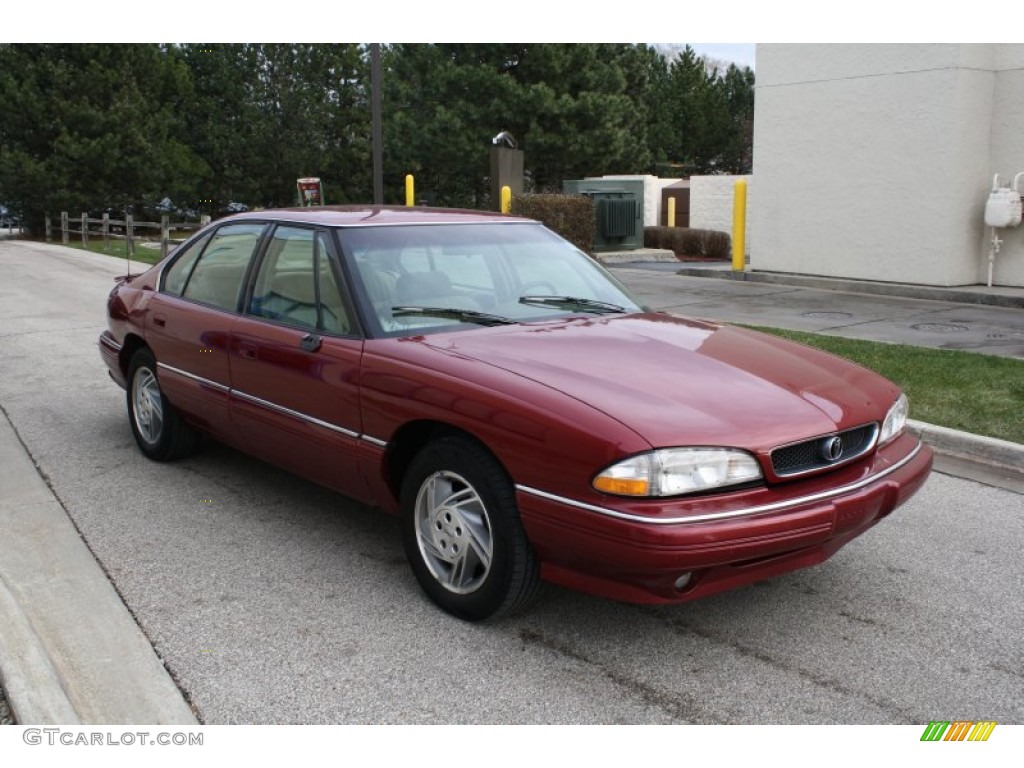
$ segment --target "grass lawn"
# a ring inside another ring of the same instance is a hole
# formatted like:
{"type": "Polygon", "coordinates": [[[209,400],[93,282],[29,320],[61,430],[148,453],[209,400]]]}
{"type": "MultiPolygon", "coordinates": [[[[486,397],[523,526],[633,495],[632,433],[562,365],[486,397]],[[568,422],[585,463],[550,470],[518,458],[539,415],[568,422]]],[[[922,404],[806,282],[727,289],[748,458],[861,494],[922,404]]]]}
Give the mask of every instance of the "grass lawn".
{"type": "MultiPolygon", "coordinates": [[[[116,239],[108,239],[106,250],[101,239],[94,239],[89,242],[89,247],[85,250],[117,257],[122,259],[126,258],[127,241],[116,239]]],[[[161,259],[161,253],[159,248],[150,248],[141,246],[139,242],[135,242],[134,256],[130,257],[133,263],[138,262],[149,264],[155,264],[161,259]]],[[[67,246],[82,250],[83,246],[80,239],[71,238],[67,246]]]]}
{"type": "Polygon", "coordinates": [[[841,356],[882,374],[903,388],[910,402],[910,418],[942,426],[1024,444],[1024,360],[965,352],[850,339],[773,328],[753,327],[757,330],[776,335],[841,356]]]}

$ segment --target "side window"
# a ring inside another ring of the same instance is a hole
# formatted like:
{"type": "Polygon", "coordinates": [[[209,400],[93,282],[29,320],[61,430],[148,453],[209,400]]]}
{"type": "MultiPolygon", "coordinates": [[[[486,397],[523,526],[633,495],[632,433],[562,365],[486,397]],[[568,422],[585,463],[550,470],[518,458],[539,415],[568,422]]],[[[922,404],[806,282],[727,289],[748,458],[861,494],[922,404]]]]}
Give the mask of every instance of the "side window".
{"type": "Polygon", "coordinates": [[[409,247],[403,249],[400,253],[398,258],[399,264],[403,271],[408,273],[415,272],[427,272],[434,269],[434,261],[430,252],[426,248],[420,247],[409,247]]]}
{"type": "Polygon", "coordinates": [[[257,276],[248,313],[302,328],[317,329],[340,334],[348,333],[350,327],[329,260],[324,235],[308,229],[281,226],[277,228],[268,246],[257,276]]]}
{"type": "Polygon", "coordinates": [[[318,278],[321,307],[321,323],[320,328],[328,332],[340,334],[348,334],[351,330],[351,324],[341,297],[341,291],[332,268],[326,243],[326,233],[320,232],[317,237],[318,278]]]}
{"type": "Polygon", "coordinates": [[[263,224],[238,224],[223,226],[215,232],[203,253],[184,289],[184,297],[230,311],[236,310],[238,296],[246,271],[256,245],[264,228],[263,224]]]}
{"type": "Polygon", "coordinates": [[[434,306],[474,309],[494,307],[497,301],[497,293],[494,276],[489,269],[484,251],[488,247],[466,246],[455,243],[448,245],[442,243],[428,247],[418,246],[403,249],[398,260],[402,273],[396,279],[395,292],[398,303],[417,305],[428,304],[434,306]]]}
{"type": "Polygon", "coordinates": [[[542,294],[555,293],[603,300],[619,303],[621,298],[606,294],[606,281],[598,280],[583,266],[589,266],[589,259],[580,259],[576,253],[569,249],[521,249],[517,248],[508,259],[515,273],[519,293],[542,294]]]}
{"type": "Polygon", "coordinates": [[[479,291],[495,291],[494,279],[487,265],[485,256],[479,251],[465,251],[456,249],[443,252],[435,258],[436,268],[448,274],[453,286],[479,291]]]}
{"type": "Polygon", "coordinates": [[[179,254],[165,272],[163,291],[180,297],[193,267],[210,236],[208,234],[189,245],[186,250],[179,254]]]}

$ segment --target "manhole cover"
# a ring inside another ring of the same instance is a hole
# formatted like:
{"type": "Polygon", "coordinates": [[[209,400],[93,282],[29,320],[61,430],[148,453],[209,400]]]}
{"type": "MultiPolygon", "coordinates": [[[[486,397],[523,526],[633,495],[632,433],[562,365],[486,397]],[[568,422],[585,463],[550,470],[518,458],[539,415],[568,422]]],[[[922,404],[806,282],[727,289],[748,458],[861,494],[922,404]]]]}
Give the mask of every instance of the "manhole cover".
{"type": "Polygon", "coordinates": [[[810,318],[823,319],[846,319],[852,317],[852,313],[825,311],[819,311],[817,312],[805,312],[802,316],[810,318]]]}
{"type": "Polygon", "coordinates": [[[924,323],[912,325],[911,328],[918,331],[930,333],[952,333],[968,331],[970,329],[966,326],[947,323],[924,323]]]}

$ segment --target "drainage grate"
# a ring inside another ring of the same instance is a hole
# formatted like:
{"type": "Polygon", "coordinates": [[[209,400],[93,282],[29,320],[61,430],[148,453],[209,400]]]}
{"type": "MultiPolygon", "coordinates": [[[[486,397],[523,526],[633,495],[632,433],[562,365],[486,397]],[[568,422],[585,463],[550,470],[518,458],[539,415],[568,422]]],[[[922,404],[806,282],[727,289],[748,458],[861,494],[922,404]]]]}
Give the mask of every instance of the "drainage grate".
{"type": "Polygon", "coordinates": [[[802,316],[817,319],[836,319],[834,320],[847,319],[854,317],[851,313],[836,311],[813,311],[803,313],[802,316]]]}
{"type": "Polygon", "coordinates": [[[948,323],[922,323],[913,325],[912,324],[911,328],[918,331],[932,333],[952,333],[968,331],[969,327],[961,325],[948,323]]]}

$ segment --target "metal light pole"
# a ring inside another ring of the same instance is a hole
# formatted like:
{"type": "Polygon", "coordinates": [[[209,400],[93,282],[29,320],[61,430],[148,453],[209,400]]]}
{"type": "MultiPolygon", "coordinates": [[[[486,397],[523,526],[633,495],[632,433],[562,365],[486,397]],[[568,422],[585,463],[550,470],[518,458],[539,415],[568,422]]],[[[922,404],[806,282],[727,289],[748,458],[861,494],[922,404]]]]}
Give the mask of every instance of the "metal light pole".
{"type": "Polygon", "coordinates": [[[370,47],[371,59],[371,86],[372,90],[371,101],[372,123],[372,151],[374,199],[374,205],[383,205],[382,123],[381,108],[381,83],[382,85],[380,54],[380,43],[372,43],[370,47]]]}

